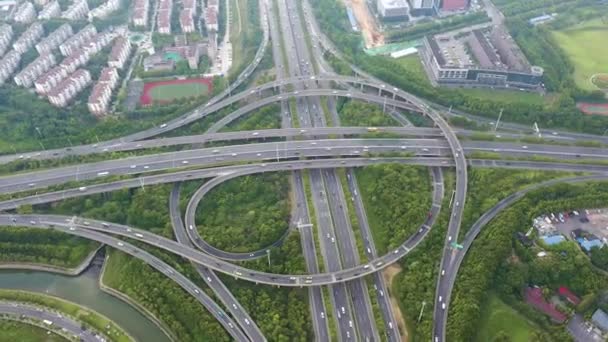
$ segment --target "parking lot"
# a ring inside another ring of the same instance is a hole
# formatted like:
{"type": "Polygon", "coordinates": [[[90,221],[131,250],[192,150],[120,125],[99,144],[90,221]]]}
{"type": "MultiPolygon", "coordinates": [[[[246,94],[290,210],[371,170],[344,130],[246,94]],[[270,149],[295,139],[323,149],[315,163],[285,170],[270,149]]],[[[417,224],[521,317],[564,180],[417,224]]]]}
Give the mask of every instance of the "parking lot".
{"type": "Polygon", "coordinates": [[[580,228],[596,236],[605,242],[608,241],[608,209],[605,208],[601,209],[592,209],[586,210],[582,209],[578,211],[580,215],[570,215],[566,218],[564,223],[559,222],[555,222],[554,225],[559,232],[571,240],[572,238],[571,232],[576,229],[580,228]]]}
{"type": "Polygon", "coordinates": [[[589,324],[585,322],[582,316],[576,313],[571,319],[568,324],[567,328],[570,333],[573,337],[576,342],[586,342],[603,341],[602,337],[598,333],[597,329],[592,328],[589,324]]]}

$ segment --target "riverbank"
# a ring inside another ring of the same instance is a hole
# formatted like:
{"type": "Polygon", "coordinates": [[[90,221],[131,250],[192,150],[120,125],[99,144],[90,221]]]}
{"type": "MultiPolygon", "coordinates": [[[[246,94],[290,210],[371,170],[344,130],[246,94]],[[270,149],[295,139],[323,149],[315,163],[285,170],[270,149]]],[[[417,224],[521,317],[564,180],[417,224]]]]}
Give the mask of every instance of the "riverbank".
{"type": "Polygon", "coordinates": [[[177,342],[177,338],[173,335],[168,327],[159,319],[147,309],[140,304],[136,301],[127,295],[105,284],[104,284],[103,280],[106,268],[109,258],[109,254],[106,254],[101,271],[98,282],[99,287],[102,291],[123,301],[130,305],[151,321],[166,335],[169,340],[173,342],[177,342]]]}
{"type": "Polygon", "coordinates": [[[47,272],[53,273],[57,273],[70,276],[76,276],[80,274],[86,270],[91,264],[94,258],[104,245],[100,245],[97,249],[93,250],[77,267],[73,268],[68,268],[54,265],[46,264],[34,263],[22,262],[0,263],[0,270],[4,269],[7,270],[29,270],[47,272]]]}

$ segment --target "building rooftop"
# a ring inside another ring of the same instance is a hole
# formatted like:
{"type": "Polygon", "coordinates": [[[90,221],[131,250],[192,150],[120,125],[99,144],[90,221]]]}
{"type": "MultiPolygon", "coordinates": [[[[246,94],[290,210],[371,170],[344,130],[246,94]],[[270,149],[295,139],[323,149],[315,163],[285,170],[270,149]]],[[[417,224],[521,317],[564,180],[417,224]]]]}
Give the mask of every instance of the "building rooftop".
{"type": "Polygon", "coordinates": [[[558,293],[572,303],[572,304],[577,305],[579,304],[581,300],[565,286],[562,286],[558,288],[558,293]]]}
{"type": "Polygon", "coordinates": [[[533,306],[538,310],[544,313],[549,316],[555,321],[559,323],[563,322],[567,319],[566,315],[559,311],[551,304],[546,301],[543,296],[541,288],[533,287],[528,287],[525,291],[525,299],[527,303],[533,306]]]}
{"type": "Polygon", "coordinates": [[[608,316],[603,310],[599,309],[598,309],[593,313],[592,318],[592,320],[600,329],[604,331],[608,331],[608,316]]]}
{"type": "Polygon", "coordinates": [[[409,7],[406,1],[407,0],[379,0],[382,4],[383,8],[387,10],[394,9],[398,9],[407,8],[409,7]]]}

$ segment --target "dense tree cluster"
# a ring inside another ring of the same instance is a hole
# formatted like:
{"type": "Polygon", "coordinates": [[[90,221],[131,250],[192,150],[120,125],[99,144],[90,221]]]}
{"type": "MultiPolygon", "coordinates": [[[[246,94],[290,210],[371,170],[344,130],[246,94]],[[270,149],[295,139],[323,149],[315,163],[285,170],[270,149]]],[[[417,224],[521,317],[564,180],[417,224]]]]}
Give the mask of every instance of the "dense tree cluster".
{"type": "Polygon", "coordinates": [[[262,248],[271,244],[279,239],[284,233],[288,227],[290,204],[289,206],[288,193],[289,186],[288,179],[284,173],[267,173],[259,175],[245,176],[230,180],[216,187],[205,196],[197,209],[197,226],[202,237],[212,245],[223,250],[239,252],[245,252],[262,248]]]}
{"type": "Polygon", "coordinates": [[[374,104],[365,103],[360,101],[348,101],[339,109],[339,115],[342,126],[373,126],[377,127],[384,126],[397,126],[396,121],[382,111],[381,107],[374,104]]]}
{"type": "Polygon", "coordinates": [[[484,11],[454,16],[447,19],[429,21],[427,22],[419,22],[404,29],[392,30],[387,33],[385,38],[391,41],[407,41],[421,38],[427,35],[432,35],[443,32],[459,29],[465,27],[490,21],[490,19],[484,11]]]}
{"type": "Polygon", "coordinates": [[[242,117],[228,125],[220,131],[243,131],[259,129],[273,129],[281,127],[280,116],[280,107],[277,103],[272,105],[266,106],[246,116],[242,117]]]}

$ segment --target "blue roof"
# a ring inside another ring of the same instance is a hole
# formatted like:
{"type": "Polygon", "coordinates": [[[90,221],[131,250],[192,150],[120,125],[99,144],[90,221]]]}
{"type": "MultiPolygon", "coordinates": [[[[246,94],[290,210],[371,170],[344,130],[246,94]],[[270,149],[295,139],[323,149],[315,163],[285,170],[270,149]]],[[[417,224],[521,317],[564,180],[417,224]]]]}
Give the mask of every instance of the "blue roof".
{"type": "Polygon", "coordinates": [[[584,240],[583,242],[579,242],[582,248],[583,248],[587,251],[589,251],[594,247],[602,248],[603,247],[603,243],[601,240],[595,239],[593,240],[584,240]]]}
{"type": "Polygon", "coordinates": [[[549,245],[549,246],[558,244],[564,241],[565,241],[565,237],[561,235],[554,235],[550,236],[545,236],[541,237],[541,238],[545,244],[549,245]]]}
{"type": "Polygon", "coordinates": [[[605,312],[600,309],[597,309],[592,316],[592,320],[598,327],[604,331],[608,331],[608,316],[605,312]]]}

